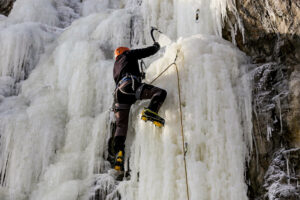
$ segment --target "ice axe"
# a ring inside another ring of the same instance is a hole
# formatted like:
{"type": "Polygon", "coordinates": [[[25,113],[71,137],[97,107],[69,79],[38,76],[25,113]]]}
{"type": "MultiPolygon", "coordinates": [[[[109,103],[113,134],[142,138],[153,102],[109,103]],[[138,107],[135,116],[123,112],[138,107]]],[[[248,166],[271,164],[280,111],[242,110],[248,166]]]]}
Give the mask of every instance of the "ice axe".
{"type": "MultiPolygon", "coordinates": [[[[140,70],[142,79],[145,79],[145,74],[144,70],[146,67],[146,66],[143,60],[141,60],[140,65],[140,70]]],[[[162,33],[159,29],[155,27],[151,27],[151,29],[150,33],[154,43],[156,42],[155,38],[154,37],[154,31],[156,31],[160,33],[162,33]]]]}
{"type": "Polygon", "coordinates": [[[156,42],[156,41],[153,34],[155,30],[156,31],[160,33],[162,33],[159,29],[155,27],[151,27],[151,33],[150,31],[151,35],[151,36],[154,42],[156,42]]]}
{"type": "Polygon", "coordinates": [[[160,46],[163,47],[168,45],[172,43],[171,39],[167,36],[161,31],[157,28],[155,27],[151,27],[151,32],[150,30],[151,36],[152,38],[154,43],[157,42],[159,42],[160,46]],[[156,31],[160,33],[158,40],[158,41],[155,40],[154,35],[154,31],[156,31]]]}

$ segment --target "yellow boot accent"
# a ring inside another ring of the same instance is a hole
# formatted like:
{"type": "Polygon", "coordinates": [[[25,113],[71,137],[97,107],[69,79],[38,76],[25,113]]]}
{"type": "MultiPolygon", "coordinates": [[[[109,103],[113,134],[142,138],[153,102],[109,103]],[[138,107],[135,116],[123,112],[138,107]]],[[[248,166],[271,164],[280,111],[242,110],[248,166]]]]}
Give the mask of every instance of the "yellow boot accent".
{"type": "Polygon", "coordinates": [[[148,118],[144,116],[145,108],[143,111],[142,109],[141,118],[142,120],[146,122],[149,121],[146,119],[148,118]]]}
{"type": "Polygon", "coordinates": [[[159,122],[155,121],[153,121],[153,124],[158,127],[163,127],[163,124],[159,122]]]}
{"type": "Polygon", "coordinates": [[[123,152],[121,151],[119,151],[116,157],[116,165],[114,167],[115,170],[120,171],[121,171],[121,168],[120,164],[123,165],[121,163],[123,162],[122,158],[123,156],[123,152]]]}
{"type": "Polygon", "coordinates": [[[117,157],[122,157],[123,156],[123,152],[121,151],[119,151],[117,155],[117,157]]]}
{"type": "Polygon", "coordinates": [[[142,113],[142,114],[146,111],[147,111],[153,114],[157,115],[159,114],[155,112],[147,108],[148,109],[144,109],[142,113]]]}

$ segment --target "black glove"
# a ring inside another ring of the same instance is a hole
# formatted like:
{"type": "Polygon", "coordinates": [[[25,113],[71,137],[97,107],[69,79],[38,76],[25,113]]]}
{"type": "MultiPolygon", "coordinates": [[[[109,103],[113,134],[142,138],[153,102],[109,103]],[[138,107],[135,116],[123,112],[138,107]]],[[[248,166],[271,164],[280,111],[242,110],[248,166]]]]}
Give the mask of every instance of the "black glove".
{"type": "Polygon", "coordinates": [[[155,46],[159,51],[160,47],[160,46],[158,42],[154,42],[153,46],[155,46]]]}

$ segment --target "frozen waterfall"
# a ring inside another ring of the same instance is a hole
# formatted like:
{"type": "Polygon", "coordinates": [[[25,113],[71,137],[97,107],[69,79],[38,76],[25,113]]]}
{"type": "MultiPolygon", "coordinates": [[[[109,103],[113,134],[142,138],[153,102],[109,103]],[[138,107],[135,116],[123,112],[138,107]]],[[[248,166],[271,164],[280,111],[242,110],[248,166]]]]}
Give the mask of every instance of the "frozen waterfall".
{"type": "Polygon", "coordinates": [[[159,41],[163,47],[157,55],[146,59],[147,69],[146,82],[149,82],[173,61],[178,51],[177,63],[181,85],[184,131],[184,135],[187,146],[186,157],[190,200],[247,200],[247,187],[244,176],[247,157],[251,149],[251,96],[247,70],[247,57],[232,44],[221,38],[222,23],[226,15],[226,7],[234,10],[234,5],[231,0],[58,0],[17,0],[9,17],[0,16],[0,200],[90,200],[98,192],[98,198],[130,200],[151,200],[156,199],[183,200],[187,197],[180,129],[176,71],[173,66],[161,77],[154,84],[168,91],[168,95],[160,113],[166,120],[166,126],[162,130],[140,120],[140,112],[147,102],[138,102],[132,107],[126,146],[126,168],[130,170],[130,179],[119,182],[113,178],[109,163],[105,159],[107,155],[107,142],[110,132],[112,95],[114,84],[112,76],[113,60],[112,53],[115,48],[122,45],[137,48],[152,44],[149,32],[151,26],[156,26],[164,32],[159,41]],[[198,15],[200,20],[195,19],[196,10],[198,15]]]}

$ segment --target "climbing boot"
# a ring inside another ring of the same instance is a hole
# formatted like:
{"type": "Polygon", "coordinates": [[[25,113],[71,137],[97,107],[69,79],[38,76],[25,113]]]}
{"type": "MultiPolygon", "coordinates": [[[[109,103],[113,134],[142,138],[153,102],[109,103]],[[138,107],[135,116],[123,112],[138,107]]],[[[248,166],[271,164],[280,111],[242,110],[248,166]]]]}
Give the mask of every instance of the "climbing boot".
{"type": "Polygon", "coordinates": [[[123,151],[119,151],[116,155],[115,160],[114,169],[118,171],[124,171],[124,153],[123,151]]]}
{"type": "Polygon", "coordinates": [[[145,122],[149,120],[150,121],[156,126],[159,127],[163,127],[165,122],[166,121],[155,112],[150,110],[151,109],[145,108],[144,109],[141,114],[141,119],[145,121],[145,122]]]}

